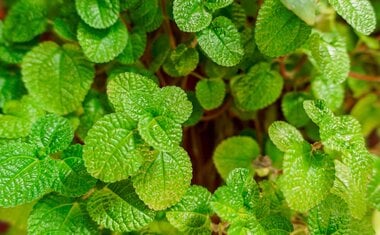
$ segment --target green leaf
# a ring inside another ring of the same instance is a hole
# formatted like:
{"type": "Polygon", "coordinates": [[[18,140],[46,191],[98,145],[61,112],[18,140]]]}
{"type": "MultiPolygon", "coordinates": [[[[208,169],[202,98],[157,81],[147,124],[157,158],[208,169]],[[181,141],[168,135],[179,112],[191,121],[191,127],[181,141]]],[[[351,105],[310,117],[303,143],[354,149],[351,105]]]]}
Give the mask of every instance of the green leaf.
{"type": "Polygon", "coordinates": [[[213,160],[218,171],[222,178],[226,179],[230,172],[236,168],[245,168],[253,172],[253,160],[257,158],[260,152],[259,146],[255,140],[250,137],[240,136],[235,136],[224,140],[217,146],[213,154],[213,160]],[[244,148],[241,147],[244,146],[244,148]]]}
{"type": "Polygon", "coordinates": [[[73,140],[74,134],[72,127],[67,119],[54,114],[49,114],[37,120],[37,122],[33,124],[29,138],[29,142],[39,148],[39,152],[47,155],[55,153],[63,150],[67,148],[73,140]]]}
{"type": "Polygon", "coordinates": [[[361,124],[362,128],[362,132],[364,136],[368,136],[374,129],[379,127],[380,125],[380,119],[377,117],[380,117],[380,100],[376,94],[368,94],[360,99],[351,110],[351,115],[357,119],[361,124]]]}
{"type": "Polygon", "coordinates": [[[357,1],[351,0],[340,0],[342,1],[334,0],[329,0],[329,2],[337,12],[343,18],[351,25],[354,29],[363,34],[368,35],[374,31],[376,27],[376,17],[375,12],[372,6],[370,1],[366,0],[357,1]]]}
{"type": "Polygon", "coordinates": [[[188,99],[192,104],[192,112],[190,116],[187,121],[182,124],[185,126],[192,126],[198,123],[200,120],[203,114],[203,109],[198,100],[196,97],[195,93],[190,91],[191,92],[187,92],[187,95],[188,99]]]}
{"type": "Polygon", "coordinates": [[[74,0],[70,0],[72,1],[66,1],[65,4],[60,5],[60,10],[59,14],[54,20],[53,30],[62,38],[67,40],[76,41],[77,41],[76,34],[77,34],[77,30],[80,19],[80,18],[77,13],[74,0]]]}
{"type": "Polygon", "coordinates": [[[326,102],[327,107],[333,111],[338,110],[342,105],[344,101],[345,94],[345,90],[343,85],[341,84],[335,84],[332,82],[318,76],[318,77],[314,79],[311,83],[312,92],[314,97],[317,99],[324,99],[326,102]]]}
{"type": "Polygon", "coordinates": [[[61,156],[61,159],[56,161],[54,165],[56,172],[56,178],[53,184],[53,189],[63,195],[68,196],[80,196],[84,194],[91,188],[95,186],[96,180],[90,176],[85,167],[84,162],[82,158],[82,146],[77,144],[71,146],[64,151],[61,156]]]}
{"type": "Polygon", "coordinates": [[[147,32],[151,32],[159,28],[163,20],[163,16],[162,12],[161,7],[158,0],[152,0],[150,1],[141,1],[136,5],[132,7],[131,7],[129,12],[132,20],[135,26],[143,29],[147,32]]]}
{"type": "Polygon", "coordinates": [[[268,130],[269,136],[272,141],[276,146],[277,148],[283,152],[286,152],[291,150],[295,148],[300,145],[303,145],[305,142],[301,134],[296,128],[289,124],[285,122],[281,121],[274,121],[270,126],[268,130]]]}
{"type": "Polygon", "coordinates": [[[281,105],[281,108],[286,120],[291,124],[296,127],[298,128],[304,126],[309,123],[310,119],[305,112],[304,108],[303,107],[303,101],[313,98],[307,93],[303,92],[287,92],[283,97],[281,105]]]}
{"type": "Polygon", "coordinates": [[[195,89],[196,95],[197,98],[204,109],[209,110],[214,109],[220,106],[223,102],[226,93],[226,89],[224,81],[222,79],[216,78],[218,79],[208,79],[200,80],[197,84],[195,89]]]}
{"type": "Polygon", "coordinates": [[[153,41],[151,53],[153,58],[149,66],[149,70],[154,71],[154,72],[158,70],[165,61],[171,50],[169,40],[169,36],[165,34],[161,34],[161,35],[157,37],[157,39],[153,41]]]}
{"type": "Polygon", "coordinates": [[[173,0],[173,11],[174,19],[178,27],[181,31],[188,32],[197,32],[207,27],[211,23],[212,19],[212,14],[205,9],[205,4],[201,1],[173,0]]]}
{"type": "Polygon", "coordinates": [[[209,57],[216,63],[223,66],[233,66],[239,63],[243,57],[244,53],[242,46],[240,35],[235,25],[227,17],[220,16],[215,18],[209,26],[201,31],[197,33],[198,42],[201,48],[205,53],[209,57]]]}
{"type": "Polygon", "coordinates": [[[4,35],[9,41],[16,42],[24,42],[32,40],[35,37],[45,31],[47,23],[47,12],[43,1],[21,0],[14,4],[6,16],[4,23],[4,35]]]}
{"type": "Polygon", "coordinates": [[[139,198],[136,194],[130,181],[122,181],[120,182],[111,184],[96,192],[89,198],[87,205],[87,209],[92,219],[100,225],[113,231],[122,232],[128,232],[140,229],[147,225],[154,220],[156,213],[148,208],[139,198]]]}
{"type": "Polygon", "coordinates": [[[58,234],[56,233],[65,234],[97,234],[97,228],[95,224],[88,215],[84,204],[75,200],[75,199],[57,195],[55,194],[50,194],[41,199],[33,208],[28,220],[28,234],[58,234]]]}
{"type": "Polygon", "coordinates": [[[326,102],[322,100],[314,100],[316,101],[306,100],[308,101],[304,101],[304,108],[307,114],[313,122],[319,126],[323,126],[327,123],[333,123],[334,115],[331,110],[327,107],[326,102]]]}
{"type": "Polygon", "coordinates": [[[376,158],[374,164],[374,166],[372,176],[367,188],[368,196],[368,198],[370,202],[373,206],[375,208],[379,211],[380,211],[380,159],[378,158],[376,158]]]}
{"type": "MultiPolygon", "coordinates": [[[[5,222],[10,225],[10,229],[14,229],[18,231],[22,231],[22,235],[27,233],[27,224],[29,215],[35,203],[34,200],[33,202],[14,207],[8,208],[0,208],[0,221],[5,222]]],[[[8,229],[7,234],[10,235],[15,234],[13,235],[21,234],[20,232],[11,233],[13,232],[9,230],[8,229]]]]}
{"type": "Polygon", "coordinates": [[[24,58],[22,65],[22,78],[30,95],[40,107],[49,112],[60,114],[66,114],[71,112],[79,107],[91,85],[94,74],[93,64],[87,61],[78,47],[73,45],[67,44],[61,47],[53,42],[44,42],[30,51],[24,58]]]}
{"type": "Polygon", "coordinates": [[[290,10],[309,25],[314,25],[316,20],[316,13],[317,7],[318,9],[317,2],[314,0],[281,0],[282,3],[290,10]]]}
{"type": "Polygon", "coordinates": [[[262,227],[266,230],[266,234],[271,235],[286,235],[290,234],[293,230],[293,225],[288,218],[276,214],[272,214],[260,220],[259,221],[262,227]]]}
{"type": "Polygon", "coordinates": [[[112,60],[122,53],[127,44],[128,40],[128,32],[125,25],[119,19],[115,24],[108,28],[104,29],[96,29],[89,26],[82,22],[79,24],[78,28],[77,37],[80,45],[84,53],[89,60],[96,63],[103,63],[108,62],[112,60]]]}
{"type": "Polygon", "coordinates": [[[92,27],[102,29],[112,26],[117,21],[119,17],[120,5],[119,0],[76,0],[76,8],[78,13],[85,23],[86,23],[92,27]]]}
{"type": "Polygon", "coordinates": [[[279,73],[271,70],[269,64],[265,63],[259,63],[252,67],[247,74],[239,76],[233,78],[230,84],[233,97],[235,102],[239,108],[244,111],[254,111],[265,107],[271,104],[280,96],[283,86],[283,80],[279,73]]]}
{"type": "Polygon", "coordinates": [[[46,160],[40,160],[34,156],[36,156],[36,152],[34,146],[24,143],[19,143],[16,142],[0,146],[0,168],[2,169],[0,172],[0,195],[8,195],[0,197],[0,206],[5,207],[11,207],[30,202],[38,198],[48,191],[52,183],[53,179],[51,169],[46,160]]]}
{"type": "Polygon", "coordinates": [[[213,10],[215,10],[226,7],[227,6],[233,3],[233,0],[207,0],[205,1],[205,5],[208,9],[213,10]]]}
{"type": "Polygon", "coordinates": [[[94,177],[106,182],[113,182],[125,179],[137,172],[143,161],[143,157],[141,151],[141,145],[143,143],[137,131],[137,123],[128,117],[127,113],[112,113],[114,114],[109,114],[98,120],[90,131],[85,139],[85,143],[83,151],[83,159],[88,172],[94,177]]]}
{"type": "Polygon", "coordinates": [[[171,52],[164,63],[163,66],[164,71],[169,75],[173,77],[178,77],[185,76],[192,72],[197,66],[198,65],[199,57],[197,50],[193,48],[189,48],[184,44],[180,44],[173,50],[171,52]]]}
{"type": "Polygon", "coordinates": [[[164,116],[160,116],[154,117],[149,116],[141,119],[138,124],[138,130],[142,138],[150,145],[157,150],[168,151],[173,149],[181,143],[182,137],[182,130],[181,125],[169,118],[164,116]]]}
{"type": "Polygon", "coordinates": [[[322,75],[318,78],[326,80],[324,81],[330,83],[339,84],[343,82],[347,79],[350,68],[350,60],[348,55],[346,49],[344,38],[339,35],[335,34],[327,34],[313,33],[310,37],[309,41],[308,46],[310,50],[311,59],[314,64],[318,70],[322,75]]]}
{"type": "Polygon", "coordinates": [[[265,229],[261,226],[257,219],[252,215],[248,214],[243,217],[235,221],[229,226],[228,230],[228,234],[233,235],[242,235],[257,234],[261,234],[266,235],[265,229]]]}
{"type": "Polygon", "coordinates": [[[123,51],[117,58],[117,60],[124,64],[131,64],[137,61],[144,53],[147,42],[147,36],[145,32],[141,30],[135,30],[129,35],[127,44],[123,51]]]}
{"type": "Polygon", "coordinates": [[[258,16],[255,29],[255,39],[260,52],[271,57],[278,57],[292,52],[306,42],[311,32],[311,28],[303,21],[292,12],[285,7],[279,0],[266,0],[261,7],[258,16]]]}
{"type": "Polygon", "coordinates": [[[21,77],[19,73],[14,73],[1,70],[0,71],[0,107],[2,108],[4,107],[4,103],[11,100],[20,99],[26,92],[25,88],[21,79],[21,77]]]}
{"type": "Polygon", "coordinates": [[[152,161],[145,162],[141,169],[141,173],[132,178],[133,184],[139,197],[151,208],[155,210],[163,210],[179,202],[182,197],[185,193],[190,185],[190,183],[192,176],[192,169],[190,160],[188,155],[184,149],[178,147],[169,152],[161,152],[157,151],[154,153],[155,157],[152,161]]]}
{"type": "Polygon", "coordinates": [[[145,115],[149,114],[148,110],[153,102],[151,96],[159,91],[158,85],[151,80],[146,77],[136,73],[128,72],[118,75],[108,83],[107,90],[108,97],[117,112],[125,112],[135,120],[138,120],[145,115]]]}
{"type": "Polygon", "coordinates": [[[178,230],[187,234],[210,234],[211,224],[210,218],[211,210],[209,203],[211,197],[211,193],[206,189],[202,187],[198,186],[192,186],[188,188],[186,194],[182,197],[181,201],[172,207],[166,212],[166,216],[169,222],[177,228],[178,230]]]}

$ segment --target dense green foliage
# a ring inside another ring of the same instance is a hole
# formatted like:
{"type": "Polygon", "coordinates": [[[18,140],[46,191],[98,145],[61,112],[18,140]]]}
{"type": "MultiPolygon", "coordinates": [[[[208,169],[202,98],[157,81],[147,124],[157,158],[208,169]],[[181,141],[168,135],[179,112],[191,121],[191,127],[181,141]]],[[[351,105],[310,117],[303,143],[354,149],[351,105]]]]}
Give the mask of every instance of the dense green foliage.
{"type": "Polygon", "coordinates": [[[380,3],[369,0],[69,0],[5,0],[0,2],[0,234],[3,234],[2,222],[6,222],[5,234],[223,234],[293,235],[308,234],[374,234],[380,231],[380,106],[380,3]]]}

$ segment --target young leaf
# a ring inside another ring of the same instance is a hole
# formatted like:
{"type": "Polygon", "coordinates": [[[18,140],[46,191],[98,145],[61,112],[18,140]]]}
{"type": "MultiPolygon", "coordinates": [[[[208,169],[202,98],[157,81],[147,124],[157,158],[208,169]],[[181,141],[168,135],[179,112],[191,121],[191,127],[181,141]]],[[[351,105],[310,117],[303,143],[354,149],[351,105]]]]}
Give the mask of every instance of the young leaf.
{"type": "Polygon", "coordinates": [[[36,156],[36,151],[33,145],[22,143],[16,143],[18,142],[0,146],[0,168],[2,169],[0,172],[0,195],[4,195],[0,199],[0,206],[5,207],[11,207],[26,203],[38,198],[48,191],[51,185],[53,180],[51,168],[49,166],[46,160],[40,160],[34,156],[36,156]]]}
{"type": "Polygon", "coordinates": [[[266,234],[273,235],[287,235],[293,231],[293,226],[289,219],[283,216],[276,214],[272,214],[270,215],[265,217],[259,220],[261,226],[266,230],[266,234]]]}
{"type": "Polygon", "coordinates": [[[37,120],[37,122],[33,124],[29,138],[29,142],[39,148],[39,152],[45,154],[45,156],[51,154],[61,151],[67,148],[73,140],[74,134],[72,127],[67,119],[54,114],[49,114],[37,120]]]}
{"type": "Polygon", "coordinates": [[[119,16],[120,4],[120,0],[76,0],[76,7],[77,11],[80,16],[84,21],[86,23],[92,27],[102,29],[112,26],[117,20],[119,16]]]}
{"type": "Polygon", "coordinates": [[[73,45],[67,44],[61,47],[53,42],[44,42],[30,51],[24,58],[22,65],[22,78],[30,95],[40,107],[49,112],[60,114],[66,114],[73,111],[79,107],[91,85],[94,74],[93,64],[87,61],[78,47],[73,45]]]}
{"type": "Polygon", "coordinates": [[[367,188],[368,194],[368,198],[370,202],[373,206],[375,208],[379,211],[380,211],[380,159],[378,158],[376,158],[374,163],[374,167],[371,180],[370,181],[367,188]]]}
{"type": "Polygon", "coordinates": [[[269,136],[272,141],[276,146],[277,148],[283,152],[291,151],[291,150],[296,148],[299,145],[301,145],[305,143],[305,141],[302,136],[301,134],[296,128],[289,124],[285,122],[281,121],[274,121],[270,126],[268,130],[269,136]]]}
{"type": "Polygon", "coordinates": [[[178,147],[169,152],[163,152],[155,151],[155,159],[144,163],[141,169],[141,173],[132,178],[133,184],[139,197],[151,208],[155,210],[163,210],[177,203],[185,193],[190,185],[190,183],[192,176],[192,169],[190,160],[188,155],[184,149],[178,147]]]}
{"type": "Polygon", "coordinates": [[[233,66],[239,63],[242,58],[243,58],[244,52],[242,47],[240,35],[235,25],[226,17],[221,16],[214,19],[208,27],[197,33],[198,41],[201,48],[205,53],[209,57],[216,63],[223,66],[233,66]]]}
{"type": "Polygon", "coordinates": [[[97,230],[96,226],[87,213],[85,206],[82,202],[77,202],[74,198],[70,198],[53,194],[49,194],[40,200],[33,208],[28,220],[28,234],[54,234],[58,233],[67,234],[96,234],[97,230]]]}
{"type": "Polygon", "coordinates": [[[314,25],[316,20],[316,13],[317,7],[318,9],[317,2],[314,0],[281,0],[282,3],[290,10],[295,13],[295,14],[309,25],[314,25]]]}
{"type": "Polygon", "coordinates": [[[292,52],[306,42],[311,32],[311,28],[303,21],[292,12],[285,7],[279,0],[266,0],[261,7],[259,13],[256,24],[255,33],[255,40],[260,51],[264,54],[271,57],[278,57],[292,52]]]}
{"type": "Polygon", "coordinates": [[[325,123],[329,123],[333,124],[334,122],[334,115],[330,109],[326,105],[325,101],[321,100],[312,101],[310,100],[306,100],[308,101],[304,101],[303,105],[305,110],[307,114],[313,122],[319,126],[323,126],[325,123]]]}
{"type": "Polygon", "coordinates": [[[208,9],[213,10],[215,10],[226,7],[227,6],[231,4],[232,2],[233,4],[233,0],[207,0],[205,1],[205,5],[208,9]]]}
{"type": "Polygon", "coordinates": [[[218,171],[222,178],[226,179],[230,172],[236,168],[246,168],[252,172],[253,170],[252,168],[253,160],[259,156],[260,150],[258,145],[256,141],[250,137],[239,136],[235,136],[227,139],[220,143],[215,150],[213,156],[213,160],[218,171]],[[244,148],[241,147],[244,146],[244,148]]]}
{"type": "Polygon", "coordinates": [[[92,219],[100,225],[117,232],[128,232],[138,230],[147,225],[154,220],[156,213],[148,208],[139,198],[136,194],[130,181],[123,181],[111,184],[96,192],[89,198],[87,205],[87,209],[92,219]]]}
{"type": "Polygon", "coordinates": [[[128,32],[125,26],[120,19],[110,27],[105,29],[96,29],[89,26],[82,22],[79,24],[78,28],[77,37],[80,45],[84,53],[89,60],[96,63],[102,63],[109,62],[122,53],[127,44],[128,40],[128,32]]]}
{"type": "Polygon", "coordinates": [[[366,0],[357,1],[353,0],[329,0],[329,2],[334,8],[337,12],[340,15],[356,30],[365,35],[368,35],[374,31],[376,27],[376,17],[375,12],[372,6],[370,1],[366,0]]]}
{"type": "Polygon", "coordinates": [[[303,107],[303,102],[312,98],[308,93],[302,92],[288,92],[288,93],[284,95],[282,101],[281,105],[282,111],[285,117],[285,118],[289,123],[298,128],[307,125],[310,120],[310,119],[305,112],[304,108],[303,107]]]}
{"type": "Polygon", "coordinates": [[[163,116],[159,116],[155,117],[148,116],[141,119],[138,124],[138,130],[142,138],[151,146],[157,150],[165,151],[169,151],[173,149],[181,143],[182,137],[182,130],[181,125],[177,123],[173,120],[167,117],[163,116]]]}
{"type": "Polygon", "coordinates": [[[333,111],[338,110],[342,105],[344,100],[345,92],[344,88],[342,84],[335,84],[335,83],[319,76],[318,75],[311,83],[311,87],[313,95],[316,99],[324,99],[326,102],[327,107],[333,111]]]}
{"type": "Polygon", "coordinates": [[[128,117],[127,113],[114,113],[105,116],[96,122],[85,139],[85,143],[83,151],[83,159],[88,172],[94,177],[106,182],[113,182],[126,179],[131,175],[135,174],[140,167],[143,161],[143,157],[141,151],[140,146],[143,142],[137,132],[137,123],[128,117]]]}
{"type": "Polygon", "coordinates": [[[147,37],[146,33],[141,30],[135,30],[129,35],[127,44],[123,51],[117,58],[117,60],[124,64],[131,64],[137,61],[144,53],[147,41],[147,37]]]}
{"type": "Polygon", "coordinates": [[[197,83],[195,91],[196,91],[196,96],[198,100],[204,109],[209,110],[214,109],[220,106],[223,102],[225,96],[226,90],[225,84],[223,80],[218,78],[216,79],[209,79],[201,80],[197,83]]]}
{"type": "Polygon", "coordinates": [[[152,95],[159,91],[158,85],[151,80],[146,77],[136,73],[129,72],[118,75],[108,83],[107,90],[108,97],[117,112],[125,112],[129,114],[134,120],[138,120],[145,115],[150,113],[148,110],[151,106],[152,102],[152,95]]]}
{"type": "Polygon", "coordinates": [[[198,186],[192,186],[188,188],[186,194],[182,197],[181,201],[172,207],[166,212],[166,216],[169,222],[176,227],[179,231],[190,234],[210,234],[211,223],[210,218],[211,210],[209,202],[211,198],[211,193],[206,189],[202,187],[198,186]]]}
{"type": "Polygon", "coordinates": [[[55,161],[56,163],[54,165],[56,173],[55,180],[53,183],[53,189],[63,195],[75,197],[76,196],[80,196],[84,194],[91,188],[95,185],[96,179],[92,178],[86,170],[82,156],[82,146],[77,144],[71,146],[64,151],[63,152],[60,160],[55,161]]]}
{"type": "Polygon", "coordinates": [[[191,72],[197,67],[199,59],[199,56],[197,50],[193,48],[189,48],[184,44],[180,44],[175,49],[171,51],[170,55],[166,58],[166,60],[163,65],[163,68],[165,72],[169,75],[173,77],[179,77],[188,75],[191,72]]]}
{"type": "Polygon", "coordinates": [[[264,108],[272,103],[280,96],[283,85],[283,80],[278,72],[272,71],[269,64],[265,63],[259,63],[252,67],[247,74],[240,76],[235,77],[230,83],[232,95],[234,96],[234,100],[239,108],[244,111],[253,111],[264,108]]]}
{"type": "Polygon", "coordinates": [[[211,22],[212,18],[212,14],[206,10],[203,1],[175,0],[173,2],[173,11],[174,19],[178,27],[181,31],[188,32],[197,32],[207,27],[211,22]]]}

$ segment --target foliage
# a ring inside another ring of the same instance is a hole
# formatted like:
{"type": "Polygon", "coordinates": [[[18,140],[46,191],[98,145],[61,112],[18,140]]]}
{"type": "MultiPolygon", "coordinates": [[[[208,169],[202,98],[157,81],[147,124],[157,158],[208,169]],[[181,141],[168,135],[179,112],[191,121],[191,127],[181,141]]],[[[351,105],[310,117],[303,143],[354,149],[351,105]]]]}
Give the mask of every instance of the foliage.
{"type": "Polygon", "coordinates": [[[374,234],[380,223],[370,218],[380,210],[380,118],[379,79],[380,64],[379,26],[380,4],[369,0],[66,0],[5,0],[0,3],[0,225],[4,222],[10,226],[6,234],[240,234],[280,235],[291,234],[374,234]]]}

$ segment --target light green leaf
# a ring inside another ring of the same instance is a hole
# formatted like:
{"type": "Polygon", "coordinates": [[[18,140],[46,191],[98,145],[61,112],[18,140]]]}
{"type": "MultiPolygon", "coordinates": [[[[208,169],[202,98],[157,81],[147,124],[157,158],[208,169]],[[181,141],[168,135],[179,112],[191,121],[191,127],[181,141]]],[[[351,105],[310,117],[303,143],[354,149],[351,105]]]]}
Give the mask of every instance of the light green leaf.
{"type": "Polygon", "coordinates": [[[181,88],[174,86],[167,86],[160,89],[159,94],[159,98],[160,102],[159,107],[159,113],[164,116],[170,118],[179,124],[185,122],[190,116],[192,112],[192,103],[188,99],[186,94],[181,88]]]}
{"type": "Polygon", "coordinates": [[[178,27],[181,31],[188,32],[197,32],[207,27],[211,23],[212,19],[212,14],[206,10],[203,1],[175,0],[173,2],[173,11],[174,19],[178,27]]]}
{"type": "Polygon", "coordinates": [[[68,120],[67,119],[54,114],[49,114],[37,120],[37,122],[33,124],[29,138],[29,142],[39,148],[39,154],[44,154],[45,156],[51,154],[61,151],[65,149],[69,146],[72,141],[74,136],[74,132],[68,120]]]}
{"type": "Polygon", "coordinates": [[[89,26],[82,22],[79,24],[78,28],[77,37],[80,45],[84,53],[89,60],[96,63],[103,63],[108,62],[112,60],[122,53],[127,44],[128,40],[128,32],[125,25],[119,19],[115,24],[108,28],[104,29],[96,29],[89,26]]]}
{"type": "Polygon", "coordinates": [[[227,6],[231,4],[232,2],[233,4],[233,0],[206,0],[205,3],[204,3],[207,8],[211,10],[215,10],[226,7],[227,6]]]}
{"type": "Polygon", "coordinates": [[[245,168],[252,172],[253,172],[253,160],[257,158],[260,152],[259,146],[255,140],[250,137],[240,136],[234,136],[226,139],[217,146],[213,154],[213,160],[218,171],[222,178],[226,179],[230,172],[236,168],[245,168]]]}
{"type": "Polygon", "coordinates": [[[187,234],[210,234],[211,224],[210,218],[211,210],[209,203],[211,197],[211,193],[206,189],[202,187],[198,186],[191,186],[187,191],[185,195],[182,197],[181,201],[172,207],[166,212],[166,216],[169,222],[173,225],[179,230],[187,234]]]}
{"type": "Polygon", "coordinates": [[[61,156],[60,160],[56,160],[54,165],[56,173],[55,180],[53,184],[53,189],[61,194],[74,197],[84,195],[90,188],[94,187],[97,180],[91,177],[84,166],[84,162],[82,158],[82,146],[78,144],[71,146],[64,151],[61,156]]]}
{"type": "Polygon", "coordinates": [[[239,108],[244,111],[254,111],[260,109],[270,105],[280,96],[283,86],[283,80],[279,73],[271,70],[269,64],[265,63],[259,63],[252,67],[247,74],[240,76],[235,77],[230,83],[231,89],[232,94],[235,102],[239,108]]]}
{"type": "Polygon", "coordinates": [[[285,122],[281,121],[274,121],[270,126],[268,130],[269,136],[272,141],[276,146],[277,148],[283,152],[287,152],[290,151],[298,146],[303,144],[306,143],[302,136],[302,134],[293,126],[285,122]]]}
{"type": "Polygon", "coordinates": [[[310,121],[310,119],[305,112],[304,108],[303,107],[303,101],[307,100],[312,99],[311,95],[305,92],[287,92],[283,97],[281,105],[281,108],[286,120],[291,124],[296,127],[301,127],[307,125],[310,121]]]}
{"type": "Polygon", "coordinates": [[[47,23],[47,12],[43,1],[29,0],[22,0],[14,4],[8,13],[5,19],[4,24],[4,36],[9,40],[15,42],[24,42],[32,40],[36,36],[40,34],[45,30],[47,23]]]}
{"type": "Polygon", "coordinates": [[[316,20],[316,13],[317,7],[318,9],[317,2],[314,0],[281,0],[281,1],[286,7],[287,8],[293,12],[300,18],[308,24],[310,25],[314,25],[316,20]]]}
{"type": "Polygon", "coordinates": [[[66,114],[71,112],[79,107],[91,85],[94,74],[93,64],[87,61],[78,47],[73,45],[67,44],[61,47],[53,42],[44,42],[30,51],[24,58],[22,65],[22,78],[30,95],[40,107],[49,112],[60,114],[66,114]]]}
{"type": "Polygon", "coordinates": [[[114,113],[105,116],[96,122],[85,139],[85,143],[83,151],[83,159],[88,172],[94,177],[106,182],[113,182],[126,179],[131,175],[135,174],[140,167],[143,161],[143,157],[141,151],[141,144],[143,143],[137,131],[137,123],[128,117],[127,113],[114,113]]]}
{"type": "MultiPolygon", "coordinates": [[[[29,215],[35,203],[35,201],[33,201],[33,202],[14,207],[8,208],[0,208],[0,221],[8,223],[10,226],[10,230],[22,231],[22,234],[27,234],[27,224],[29,215]]],[[[20,232],[11,233],[13,232],[8,230],[6,235],[13,235],[21,234],[20,232]]]]}
{"type": "Polygon", "coordinates": [[[331,110],[327,107],[326,102],[322,100],[314,100],[316,101],[307,100],[306,102],[305,100],[303,105],[306,112],[313,122],[319,126],[324,126],[326,122],[327,123],[333,123],[334,115],[331,110]]]}
{"type": "Polygon", "coordinates": [[[97,228],[95,224],[88,215],[84,204],[76,201],[72,198],[61,196],[54,194],[50,194],[41,199],[33,208],[28,220],[28,234],[89,234],[97,234],[97,228]]]}
{"type": "Polygon", "coordinates": [[[148,208],[139,198],[136,194],[130,181],[121,181],[121,182],[110,184],[102,189],[94,193],[90,198],[87,205],[87,209],[92,219],[100,225],[117,232],[128,232],[140,229],[147,225],[154,220],[156,213],[148,208]]]}
{"type": "Polygon", "coordinates": [[[233,235],[247,235],[256,234],[267,235],[264,228],[261,226],[257,219],[257,218],[250,214],[246,214],[239,219],[235,221],[229,226],[228,230],[228,234],[233,235]]]}
{"type": "Polygon", "coordinates": [[[367,188],[368,196],[368,198],[370,202],[373,206],[375,208],[379,211],[380,211],[380,158],[377,157],[374,162],[374,166],[372,176],[367,188]]]}
{"type": "Polygon", "coordinates": [[[126,72],[128,73],[119,74],[108,83],[107,90],[108,97],[117,112],[125,112],[135,120],[138,120],[145,115],[149,114],[149,109],[152,105],[152,95],[156,94],[159,90],[158,85],[151,80],[146,77],[136,73],[130,72],[126,72]]]}
{"type": "Polygon", "coordinates": [[[197,33],[198,42],[201,48],[205,53],[209,57],[216,63],[223,66],[233,66],[239,63],[243,57],[244,53],[242,46],[240,35],[235,25],[226,17],[221,16],[214,19],[208,27],[197,33]]]}
{"type": "Polygon", "coordinates": [[[285,7],[279,0],[266,0],[261,7],[258,16],[255,29],[255,40],[260,51],[264,54],[271,57],[278,57],[292,52],[306,42],[311,32],[311,27],[309,26],[292,12],[285,7]]]}
{"type": "Polygon", "coordinates": [[[376,27],[376,17],[375,12],[372,6],[370,1],[366,0],[362,0],[358,1],[354,0],[329,0],[329,2],[334,8],[337,12],[340,15],[356,30],[363,34],[368,35],[374,31],[376,27]]]}
{"type": "Polygon", "coordinates": [[[169,118],[164,116],[160,116],[154,117],[149,116],[141,119],[138,124],[138,130],[142,138],[150,145],[157,150],[168,151],[173,149],[181,143],[182,137],[182,130],[181,125],[169,118]]]}
{"type": "Polygon", "coordinates": [[[345,94],[345,90],[343,85],[341,84],[335,84],[331,81],[329,81],[326,79],[319,76],[318,77],[314,79],[311,83],[312,92],[314,97],[317,99],[324,99],[326,102],[327,107],[333,111],[338,110],[342,105],[344,100],[345,94]]]}
{"type": "Polygon", "coordinates": [[[218,79],[206,79],[198,81],[195,89],[197,98],[204,109],[209,110],[214,109],[220,106],[223,102],[226,93],[226,89],[224,81],[222,79],[216,78],[218,79]]]}
{"type": "Polygon", "coordinates": [[[277,214],[272,214],[270,215],[265,217],[259,220],[261,226],[266,230],[266,234],[269,235],[286,235],[290,234],[293,230],[293,225],[288,218],[285,217],[277,214]]]}
{"type": "Polygon", "coordinates": [[[163,152],[155,151],[155,159],[151,161],[147,161],[141,168],[141,173],[132,178],[135,189],[140,198],[151,208],[155,210],[163,210],[179,202],[182,197],[185,193],[190,185],[190,183],[192,176],[192,169],[190,160],[188,155],[184,149],[178,147],[169,152],[163,152]]]}
{"type": "Polygon", "coordinates": [[[357,119],[361,124],[362,128],[362,132],[364,136],[368,136],[374,129],[380,126],[380,100],[378,96],[376,94],[370,93],[359,100],[352,109],[351,111],[351,115],[357,119]]]}
{"type": "Polygon", "coordinates": [[[84,21],[86,23],[92,27],[102,29],[112,26],[118,19],[119,16],[120,4],[119,0],[76,0],[76,7],[77,11],[80,16],[84,21]]]}
{"type": "Polygon", "coordinates": [[[325,79],[325,81],[330,83],[339,84],[343,82],[347,79],[350,68],[350,60],[348,55],[346,49],[344,38],[339,35],[335,34],[327,34],[313,33],[310,37],[309,41],[308,46],[311,52],[311,60],[322,75],[318,78],[325,79]]]}
{"type": "Polygon", "coordinates": [[[187,47],[185,44],[180,44],[173,50],[171,52],[164,63],[163,66],[164,71],[169,75],[173,77],[178,77],[185,76],[192,72],[197,66],[198,65],[199,57],[198,53],[196,49],[187,47]]]}
{"type": "Polygon", "coordinates": [[[54,20],[53,28],[54,32],[58,34],[61,38],[68,40],[75,41],[78,39],[76,38],[78,23],[80,22],[80,18],[77,13],[76,9],[75,2],[74,0],[69,0],[71,1],[65,1],[65,4],[60,5],[59,14],[54,20]]]}
{"type": "Polygon", "coordinates": [[[141,30],[135,30],[129,35],[127,44],[123,51],[117,58],[117,60],[124,64],[131,64],[137,61],[144,53],[147,41],[147,36],[145,32],[141,30]]]}
{"type": "Polygon", "coordinates": [[[53,179],[51,169],[46,160],[40,160],[36,157],[36,149],[30,144],[14,142],[9,144],[0,146],[0,195],[4,195],[0,199],[0,206],[5,207],[11,207],[30,202],[38,198],[48,191],[52,183],[53,179]]]}

